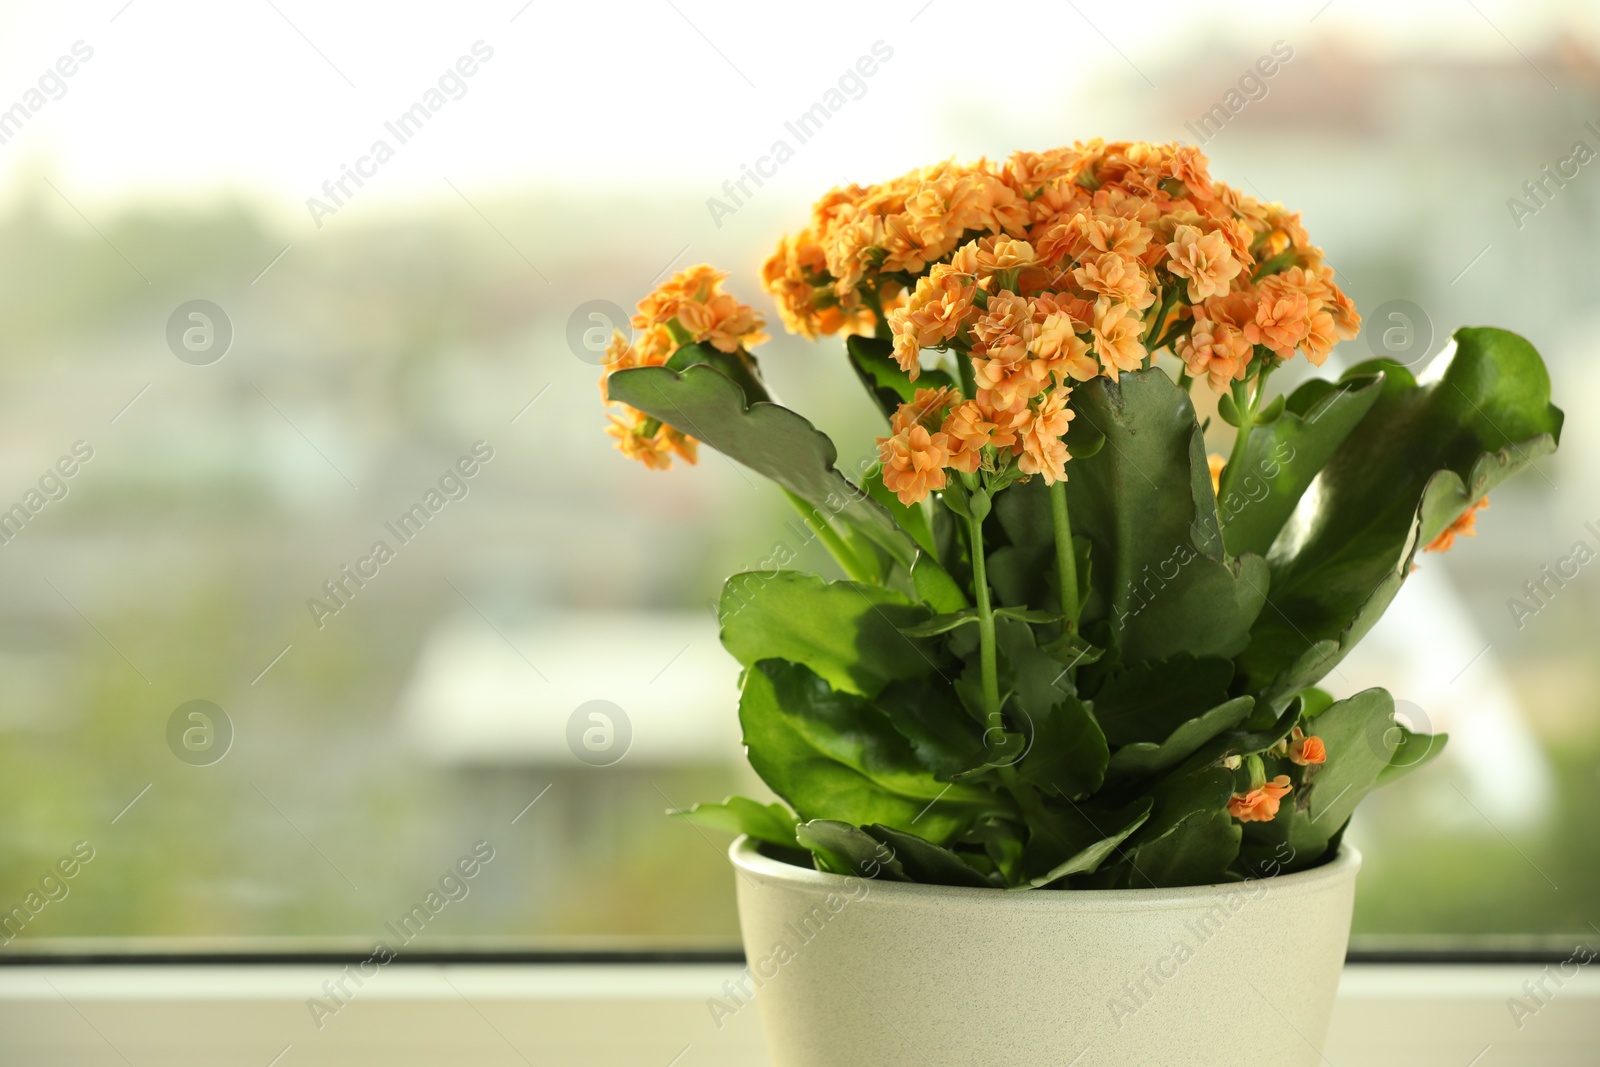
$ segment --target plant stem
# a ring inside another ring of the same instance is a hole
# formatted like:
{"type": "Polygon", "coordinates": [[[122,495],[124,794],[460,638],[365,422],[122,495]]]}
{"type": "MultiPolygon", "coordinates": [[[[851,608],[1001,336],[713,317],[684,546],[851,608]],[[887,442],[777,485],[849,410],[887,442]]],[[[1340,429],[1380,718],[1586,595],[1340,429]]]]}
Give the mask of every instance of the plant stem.
{"type": "Polygon", "coordinates": [[[995,625],[986,576],[986,565],[983,548],[982,519],[968,517],[967,521],[968,539],[972,565],[974,591],[977,604],[980,639],[980,665],[983,701],[986,720],[990,729],[1003,727],[1000,704],[998,682],[995,625]]]}
{"type": "Polygon", "coordinates": [[[784,495],[799,512],[808,527],[824,545],[849,578],[857,582],[876,584],[874,578],[862,565],[858,557],[845,543],[838,533],[820,516],[811,504],[789,490],[783,489],[784,495]]]}
{"type": "Polygon", "coordinates": [[[1075,632],[1079,607],[1079,597],[1075,550],[1073,544],[1065,480],[1057,480],[1050,488],[1051,510],[1055,544],[1056,563],[1062,611],[1066,617],[1063,623],[1063,633],[1075,632]]]}
{"type": "Polygon", "coordinates": [[[1240,418],[1237,434],[1231,450],[1229,460],[1222,474],[1218,489],[1218,501],[1226,500],[1230,495],[1236,482],[1240,478],[1248,443],[1254,423],[1254,418],[1265,392],[1265,383],[1272,369],[1271,363],[1264,365],[1254,381],[1253,391],[1249,381],[1235,382],[1233,390],[1233,399],[1240,418]]]}

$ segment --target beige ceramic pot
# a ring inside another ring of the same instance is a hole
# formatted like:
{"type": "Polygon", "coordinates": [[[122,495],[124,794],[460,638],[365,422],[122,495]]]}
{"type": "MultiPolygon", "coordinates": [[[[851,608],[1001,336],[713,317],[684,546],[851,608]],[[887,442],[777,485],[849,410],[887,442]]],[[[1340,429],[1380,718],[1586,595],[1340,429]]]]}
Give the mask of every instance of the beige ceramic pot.
{"type": "Polygon", "coordinates": [[[749,974],[742,984],[759,1006],[773,1067],[1199,1067],[1308,1067],[1319,1062],[1344,959],[1360,855],[1347,844],[1330,864],[1298,873],[1232,884],[1159,890],[1010,892],[877,881],[822,873],[771,859],[742,837],[731,848],[749,974]]]}

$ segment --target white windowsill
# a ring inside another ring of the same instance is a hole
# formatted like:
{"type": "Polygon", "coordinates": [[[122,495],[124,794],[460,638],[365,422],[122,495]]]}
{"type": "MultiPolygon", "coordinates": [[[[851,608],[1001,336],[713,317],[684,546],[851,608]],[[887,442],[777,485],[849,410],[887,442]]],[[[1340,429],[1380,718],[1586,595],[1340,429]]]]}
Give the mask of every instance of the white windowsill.
{"type": "MultiPolygon", "coordinates": [[[[301,1067],[309,1065],[538,1064],[764,1067],[767,1061],[754,1005],[716,1027],[706,1004],[738,970],[728,965],[392,965],[367,979],[340,1011],[317,1028],[306,1002],[342,972],[333,965],[16,966],[0,969],[0,1063],[38,1067],[115,1065],[301,1067]]],[[[1586,969],[1560,987],[1546,980],[1553,995],[1519,1030],[1506,1003],[1545,970],[1537,965],[1356,965],[1347,966],[1325,1060],[1334,1067],[1559,1067],[1600,1063],[1600,973],[1586,969]]]]}

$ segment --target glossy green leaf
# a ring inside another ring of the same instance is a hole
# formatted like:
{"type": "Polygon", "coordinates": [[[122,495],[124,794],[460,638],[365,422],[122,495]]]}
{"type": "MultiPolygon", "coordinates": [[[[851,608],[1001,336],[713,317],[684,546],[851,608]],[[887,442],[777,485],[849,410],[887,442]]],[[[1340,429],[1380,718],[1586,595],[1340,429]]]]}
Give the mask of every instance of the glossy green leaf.
{"type": "Polygon", "coordinates": [[[920,837],[883,825],[864,826],[865,832],[874,837],[890,850],[903,871],[912,881],[924,884],[993,888],[993,884],[953,851],[933,844],[920,837]]]}
{"type": "Polygon", "coordinates": [[[1233,481],[1235,488],[1227,500],[1219,501],[1226,546],[1231,554],[1253,553],[1265,555],[1312,481],[1377,400],[1383,388],[1382,375],[1348,378],[1340,384],[1314,378],[1298,388],[1288,399],[1280,418],[1254,429],[1247,443],[1241,472],[1233,481]]]}
{"type": "Polygon", "coordinates": [[[739,834],[745,834],[754,839],[790,848],[799,848],[794,829],[799,820],[781,804],[762,804],[748,797],[730,796],[720,803],[698,803],[687,809],[669,812],[698,825],[739,834]]]}
{"type": "Polygon", "coordinates": [[[1185,653],[1159,662],[1142,663],[1113,674],[1094,692],[1091,706],[1109,742],[1116,747],[1142,742],[1159,743],[1186,722],[1227,701],[1234,670],[1230,661],[1216,657],[1196,657],[1185,653]]]}
{"type": "Polygon", "coordinates": [[[1160,743],[1140,742],[1120,748],[1110,756],[1108,775],[1122,779],[1158,774],[1177,766],[1207,742],[1242,723],[1255,706],[1255,699],[1248,695],[1233,699],[1181,724],[1160,743]]]}
{"type": "Polygon", "coordinates": [[[936,613],[947,614],[958,612],[969,606],[967,595],[959,584],[938,562],[930,552],[926,551],[918,554],[911,571],[913,586],[918,597],[936,613]]]}
{"type": "Polygon", "coordinates": [[[1075,531],[1090,539],[1094,558],[1103,563],[1091,577],[1103,606],[1099,620],[1086,611],[1084,624],[1101,621],[1124,662],[1163,659],[1178,654],[1233,656],[1243,650],[1267,592],[1267,564],[1259,556],[1226,557],[1202,436],[1189,397],[1162,370],[1153,369],[1122,375],[1119,383],[1100,377],[1075,388],[1072,403],[1078,414],[1068,438],[1069,449],[1079,431],[1104,435],[1107,444],[1096,455],[1071,461],[1067,490],[1075,531]]]}
{"type": "Polygon", "coordinates": [[[896,562],[908,568],[915,556],[916,542],[899,527],[885,509],[836,470],[837,451],[833,443],[802,416],[776,404],[762,400],[747,405],[744,390],[723,372],[708,364],[696,364],[680,372],[663,367],[633,368],[615,372],[607,380],[608,395],[692,436],[810,502],[838,522],[850,526],[884,550],[896,562]]]}
{"type": "Polygon", "coordinates": [[[1082,805],[1049,809],[1029,819],[1029,839],[1023,854],[1025,869],[1034,873],[1030,881],[1035,887],[1045,887],[1072,876],[1092,873],[1116,851],[1118,847],[1146,821],[1151,811],[1152,799],[1144,796],[1116,810],[1082,805]]]}
{"type": "Polygon", "coordinates": [[[737,574],[726,582],[719,608],[722,644],[746,668],[763,659],[775,658],[805,665],[837,688],[871,698],[890,681],[921,676],[939,671],[937,646],[907,636],[901,629],[927,620],[927,609],[890,589],[846,581],[828,582],[817,576],[794,571],[737,574]]]}
{"type": "Polygon", "coordinates": [[[1319,678],[1374,624],[1405,578],[1417,551],[1502,480],[1556,448],[1562,424],[1562,412],[1550,404],[1548,374],[1534,347],[1516,334],[1489,328],[1466,328],[1456,331],[1453,352],[1439,357],[1425,382],[1419,385],[1403,367],[1379,361],[1351,369],[1345,382],[1384,371],[1382,392],[1355,430],[1342,442],[1273,545],[1270,602],[1253,629],[1249,648],[1238,660],[1251,690],[1266,690],[1274,703],[1319,678]]]}
{"type": "Polygon", "coordinates": [[[796,832],[800,845],[811,852],[819,870],[848,877],[869,878],[892,881],[911,881],[891,850],[861,829],[839,820],[817,819],[798,824],[796,832]]]}
{"type": "Polygon", "coordinates": [[[909,742],[895,730],[885,715],[862,698],[830,688],[825,680],[801,665],[766,659],[746,672],[740,701],[740,717],[750,762],[763,781],[803,819],[839,819],[855,825],[882,823],[923,835],[941,844],[981,815],[1003,807],[987,790],[940,781],[919,759],[909,742]]]}
{"type": "Polygon", "coordinates": [[[1126,871],[1128,888],[1158,888],[1219,884],[1229,880],[1228,871],[1240,852],[1243,828],[1224,810],[1190,815],[1177,831],[1138,851],[1126,871]]]}

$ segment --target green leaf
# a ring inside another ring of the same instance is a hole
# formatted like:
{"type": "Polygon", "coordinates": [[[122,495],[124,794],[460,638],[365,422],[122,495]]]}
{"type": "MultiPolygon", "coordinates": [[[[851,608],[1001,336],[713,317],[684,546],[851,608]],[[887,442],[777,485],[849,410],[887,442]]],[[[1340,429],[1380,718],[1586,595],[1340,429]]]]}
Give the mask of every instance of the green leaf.
{"type": "Polygon", "coordinates": [[[1021,726],[1024,747],[1015,760],[1020,778],[1043,791],[1075,799],[1083,797],[1099,789],[1104,780],[1109,752],[1104,734],[1086,707],[1075,697],[1067,668],[1054,656],[1038,647],[1030,625],[1013,618],[996,619],[996,635],[1000,654],[1003,686],[1014,691],[1013,711],[1027,719],[1021,726]]]}
{"type": "Polygon", "coordinates": [[[1233,479],[1238,491],[1219,504],[1224,520],[1225,545],[1230,553],[1266,553],[1312,481],[1377,400],[1384,384],[1381,374],[1349,379],[1339,385],[1322,379],[1309,380],[1291,395],[1280,418],[1255,430],[1247,441],[1240,474],[1233,479]]]}
{"type": "Polygon", "coordinates": [[[1029,839],[1023,857],[1025,869],[1035,873],[1030,880],[1035,887],[1045,887],[1071,876],[1092,873],[1149,817],[1153,800],[1144,796],[1119,809],[1094,808],[1084,804],[1067,810],[1049,809],[1029,819],[1029,839]]]}
{"type": "Polygon", "coordinates": [[[1090,458],[1073,460],[1067,490],[1075,531],[1089,538],[1094,557],[1105,564],[1090,577],[1102,605],[1097,619],[1092,600],[1082,622],[1104,622],[1112,644],[1126,662],[1164,659],[1182,652],[1231,657],[1243,650],[1267,592],[1267,564],[1258,556],[1226,557],[1203,441],[1189,397],[1159,368],[1122,375],[1119,383],[1100,377],[1075,388],[1072,402],[1077,414],[1067,440],[1070,449],[1079,426],[1106,437],[1106,447],[1090,458]]]}
{"type": "Polygon", "coordinates": [[[964,708],[953,687],[939,680],[926,678],[892,682],[876,697],[876,704],[888,718],[893,728],[910,742],[920,762],[942,780],[953,780],[981,767],[992,758],[984,747],[982,727],[964,708]]]}
{"type": "Polygon", "coordinates": [[[792,848],[799,848],[794,829],[799,820],[780,803],[764,805],[745,796],[730,796],[720,803],[698,803],[687,809],[669,812],[698,825],[735,833],[742,833],[758,840],[792,848]]]}
{"type": "Polygon", "coordinates": [[[1230,393],[1224,392],[1219,394],[1217,399],[1218,415],[1230,426],[1239,427],[1243,421],[1242,416],[1230,393]]]}
{"type": "Polygon", "coordinates": [[[1510,475],[1556,449],[1563,413],[1549,403],[1549,377],[1541,359],[1526,339],[1492,328],[1466,328],[1456,331],[1453,354],[1439,356],[1425,384],[1418,384],[1403,367],[1380,361],[1359,366],[1344,375],[1346,382],[1384,371],[1381,395],[1323,468],[1314,493],[1308,494],[1277,538],[1271,552],[1271,603],[1256,622],[1248,649],[1238,660],[1251,690],[1267,690],[1274,703],[1319,678],[1374,624],[1409,572],[1415,554],[1476,501],[1510,475]]]}
{"type": "Polygon", "coordinates": [[[931,843],[920,837],[882,825],[871,825],[863,829],[888,848],[910,880],[923,884],[993,888],[993,884],[954,852],[931,843]]]}
{"type": "MultiPolygon", "coordinates": [[[[1398,738],[1398,743],[1388,765],[1379,773],[1377,785],[1386,785],[1403,777],[1434,759],[1443,752],[1448,741],[1448,734],[1417,734],[1397,721],[1389,728],[1398,738]]],[[[1308,726],[1308,732],[1318,732],[1308,726]]]]}
{"type": "Polygon", "coordinates": [[[957,613],[970,605],[966,594],[954,579],[937,561],[930,552],[920,552],[911,569],[913,585],[918,597],[936,612],[943,614],[957,613]]]}
{"type": "Polygon", "coordinates": [[[1140,742],[1120,748],[1110,756],[1108,774],[1114,777],[1127,778],[1158,774],[1180,764],[1207,742],[1244,721],[1254,708],[1255,698],[1245,695],[1226,702],[1180,725],[1161,743],[1140,742]]]}
{"type": "Polygon", "coordinates": [[[742,348],[732,353],[723,352],[707,342],[700,342],[680,346],[664,365],[672,371],[681,372],[692,366],[704,364],[713,367],[739,386],[747,404],[763,401],[771,402],[771,397],[753,357],[742,348]]]}
{"type": "Polygon", "coordinates": [[[860,878],[875,878],[892,881],[911,881],[899,862],[888,848],[862,830],[847,823],[828,819],[816,819],[799,824],[796,833],[799,843],[813,854],[819,870],[829,873],[860,878]]]}
{"type": "Polygon", "coordinates": [[[922,623],[899,628],[902,633],[912,637],[931,637],[950,632],[960,626],[979,621],[976,609],[968,608],[960,611],[936,616],[922,623]]]}
{"type": "Polygon", "coordinates": [[[1235,669],[1228,660],[1215,657],[1199,657],[1183,654],[1158,662],[1139,664],[1111,675],[1093,694],[1092,708],[1111,745],[1118,747],[1143,742],[1161,742],[1182,725],[1226,701],[1235,669]]]}
{"type": "Polygon", "coordinates": [[[1129,868],[1127,885],[1131,888],[1163,888],[1217,884],[1227,881],[1229,868],[1239,854],[1243,829],[1225,810],[1191,815],[1178,831],[1138,851],[1129,868]]]}
{"type": "Polygon", "coordinates": [[[680,372],[664,367],[631,368],[613,373],[607,380],[608,396],[691,435],[815,505],[834,520],[854,528],[905,567],[911,566],[917,543],[900,528],[886,510],[836,470],[837,451],[833,443],[801,415],[764,399],[747,404],[744,389],[716,367],[699,363],[680,372]]]}
{"type": "Polygon", "coordinates": [[[892,416],[901,404],[913,401],[917,388],[938,388],[954,384],[949,376],[940,370],[922,370],[916,382],[912,382],[907,372],[902,370],[893,356],[893,343],[853,334],[846,339],[847,356],[854,370],[886,418],[892,416]]]}
{"type": "Polygon", "coordinates": [[[1163,779],[1153,791],[1154,808],[1151,816],[1129,842],[1129,855],[1168,838],[1194,816],[1205,816],[1224,810],[1234,791],[1234,774],[1227,769],[1211,765],[1172,774],[1163,779]]]}
{"type": "Polygon", "coordinates": [[[765,783],[803,819],[840,819],[855,825],[881,823],[916,832],[940,844],[959,833],[980,816],[995,811],[999,803],[983,789],[940,781],[921,761],[883,713],[860,697],[831,689],[824,680],[803,666],[767,659],[745,672],[739,715],[751,764],[765,783]]]}
{"type": "Polygon", "coordinates": [[[817,576],[794,571],[748,572],[728,579],[719,606],[722,645],[746,668],[769,657],[803,664],[839,689],[871,698],[891,680],[917,677],[937,671],[937,647],[906,636],[901,630],[927,620],[927,609],[890,589],[846,581],[828,582],[817,576]]]}
{"type": "Polygon", "coordinates": [[[1105,779],[1110,753],[1104,736],[1087,707],[1074,696],[1066,696],[1045,715],[1034,719],[1027,752],[1017,766],[1019,778],[1044,792],[1075,800],[1081,799],[1099,790],[1105,779]]]}

